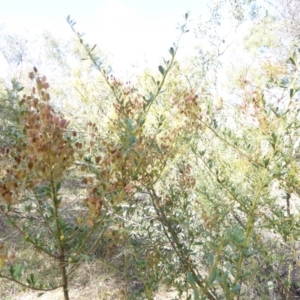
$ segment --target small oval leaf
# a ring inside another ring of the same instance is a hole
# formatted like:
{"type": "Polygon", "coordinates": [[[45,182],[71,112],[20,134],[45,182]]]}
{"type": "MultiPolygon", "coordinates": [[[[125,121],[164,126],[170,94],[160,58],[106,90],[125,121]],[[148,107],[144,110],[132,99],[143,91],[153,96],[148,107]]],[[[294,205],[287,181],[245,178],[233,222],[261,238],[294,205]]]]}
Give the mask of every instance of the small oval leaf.
{"type": "Polygon", "coordinates": [[[160,65],[158,68],[161,74],[164,75],[165,73],[165,72],[164,68],[160,65]]]}

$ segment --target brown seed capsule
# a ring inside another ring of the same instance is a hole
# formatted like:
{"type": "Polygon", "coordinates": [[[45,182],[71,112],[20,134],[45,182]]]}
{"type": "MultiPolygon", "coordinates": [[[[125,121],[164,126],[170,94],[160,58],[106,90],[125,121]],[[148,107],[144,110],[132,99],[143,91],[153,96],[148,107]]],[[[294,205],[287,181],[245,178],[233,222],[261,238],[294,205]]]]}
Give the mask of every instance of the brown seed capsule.
{"type": "Polygon", "coordinates": [[[32,79],[36,76],[35,75],[34,72],[30,72],[29,74],[29,78],[32,79]]]}
{"type": "Polygon", "coordinates": [[[44,82],[43,84],[43,88],[46,89],[48,89],[50,86],[48,82],[44,82]]]}

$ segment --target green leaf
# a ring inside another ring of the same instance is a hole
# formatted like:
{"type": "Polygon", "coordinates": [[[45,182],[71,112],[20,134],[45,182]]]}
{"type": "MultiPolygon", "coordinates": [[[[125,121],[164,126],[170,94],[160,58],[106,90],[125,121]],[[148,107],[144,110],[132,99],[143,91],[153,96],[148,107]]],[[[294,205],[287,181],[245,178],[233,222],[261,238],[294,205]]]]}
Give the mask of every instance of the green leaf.
{"type": "Polygon", "coordinates": [[[165,73],[165,69],[160,65],[158,68],[161,74],[164,75],[165,73]]]}
{"type": "Polygon", "coordinates": [[[35,280],[34,275],[32,272],[30,275],[30,279],[33,285],[35,285],[35,280]]]}
{"type": "Polygon", "coordinates": [[[134,144],[137,140],[136,137],[135,137],[132,135],[130,135],[129,138],[129,142],[130,144],[134,144]]]}
{"type": "Polygon", "coordinates": [[[175,54],[174,49],[172,46],[169,50],[169,52],[173,57],[175,54]]]}
{"type": "Polygon", "coordinates": [[[215,266],[208,280],[208,284],[211,285],[213,283],[217,276],[217,267],[215,266]]]}
{"type": "Polygon", "coordinates": [[[90,51],[90,53],[96,48],[97,44],[95,44],[90,51]]]}
{"type": "Polygon", "coordinates": [[[38,297],[42,297],[40,296],[44,295],[44,292],[40,293],[36,296],[38,297]]]}
{"type": "Polygon", "coordinates": [[[216,129],[218,126],[217,120],[215,119],[213,119],[213,127],[216,129]]]}
{"type": "Polygon", "coordinates": [[[206,153],[206,150],[202,150],[204,151],[199,151],[199,155],[202,156],[206,153]]]}
{"type": "Polygon", "coordinates": [[[237,235],[239,236],[235,236],[235,240],[238,244],[242,244],[244,242],[245,238],[245,236],[243,235],[237,235]]]}
{"type": "Polygon", "coordinates": [[[154,96],[155,95],[151,92],[146,96],[148,97],[144,97],[142,98],[146,101],[150,101],[153,100],[154,96]]]}
{"type": "Polygon", "coordinates": [[[266,158],[262,161],[264,162],[264,166],[267,167],[270,161],[270,159],[268,158],[266,158]]]}
{"type": "Polygon", "coordinates": [[[62,200],[62,197],[55,197],[55,202],[57,206],[59,206],[62,200]]]}
{"type": "Polygon", "coordinates": [[[91,261],[93,257],[90,255],[86,255],[84,254],[80,256],[86,261],[91,261]]]}
{"type": "Polygon", "coordinates": [[[92,162],[91,156],[85,156],[84,158],[85,162],[90,163],[92,162]]]}
{"type": "Polygon", "coordinates": [[[208,260],[209,266],[212,266],[214,262],[214,256],[211,252],[208,257],[208,260]]]}
{"type": "Polygon", "coordinates": [[[294,65],[296,66],[296,64],[293,58],[291,57],[287,60],[289,61],[294,65]]]}
{"type": "Polygon", "coordinates": [[[56,185],[56,192],[58,192],[60,190],[61,186],[61,182],[58,182],[56,185]]]}
{"type": "Polygon", "coordinates": [[[14,272],[14,278],[18,279],[16,280],[20,279],[22,271],[23,268],[21,264],[17,264],[19,265],[16,265],[14,272]]]}
{"type": "Polygon", "coordinates": [[[11,265],[9,269],[10,274],[13,278],[14,276],[14,274],[15,270],[13,265],[11,265]]]}
{"type": "Polygon", "coordinates": [[[255,253],[255,252],[247,248],[248,249],[244,249],[243,252],[245,258],[248,258],[254,255],[255,253]]]}
{"type": "Polygon", "coordinates": [[[238,293],[240,291],[241,287],[240,285],[235,285],[231,290],[232,293],[238,293]]]}
{"type": "Polygon", "coordinates": [[[187,276],[187,278],[190,284],[193,286],[195,285],[195,281],[193,275],[190,273],[188,273],[187,276]]]}
{"type": "Polygon", "coordinates": [[[194,300],[200,300],[198,291],[195,289],[194,290],[194,300]]]}

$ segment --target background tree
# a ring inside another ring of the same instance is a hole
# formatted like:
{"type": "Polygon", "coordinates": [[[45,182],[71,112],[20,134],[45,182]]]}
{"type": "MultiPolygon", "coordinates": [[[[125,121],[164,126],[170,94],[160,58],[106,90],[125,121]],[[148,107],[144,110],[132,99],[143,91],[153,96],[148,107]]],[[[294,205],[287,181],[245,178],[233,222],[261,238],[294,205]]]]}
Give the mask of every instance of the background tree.
{"type": "MultiPolygon", "coordinates": [[[[66,96],[60,96],[68,101],[73,94],[81,110],[76,114],[61,106],[72,122],[69,128],[64,117],[58,114],[59,103],[53,101],[54,109],[33,97],[25,98],[17,143],[3,149],[2,156],[7,169],[2,180],[2,212],[36,249],[43,251],[50,258],[59,258],[58,269],[63,280],[55,285],[64,287],[66,297],[70,277],[79,265],[87,259],[95,259],[93,250],[105,243],[105,235],[119,247],[119,265],[109,264],[121,274],[125,280],[124,297],[153,299],[158,286],[163,283],[176,289],[179,297],[190,299],[266,299],[270,297],[291,298],[299,293],[298,239],[299,231],[298,185],[299,119],[298,115],[299,65],[298,47],[289,41],[286,47],[281,47],[279,34],[267,35],[262,32],[273,33],[284,29],[281,14],[255,14],[256,1],[244,9],[240,2],[231,13],[237,12],[236,27],[249,15],[254,23],[240,48],[247,60],[238,62],[234,70],[227,70],[225,61],[230,42],[224,45],[220,29],[221,19],[220,11],[233,7],[219,4],[212,8],[213,17],[203,33],[211,36],[209,47],[186,64],[176,61],[178,43],[169,49],[169,55],[155,71],[145,70],[134,84],[128,80],[124,83],[114,75],[103,61],[101,52],[84,41],[83,36],[75,30],[73,20],[67,19],[80,43],[73,48],[70,64],[76,61],[74,75],[62,55],[53,59],[66,63],[63,72],[75,77],[74,86],[66,84],[66,96]],[[64,201],[69,193],[59,186],[72,177],[83,177],[81,183],[87,188],[83,203],[77,199],[72,202],[64,201]],[[27,221],[15,217],[20,206],[26,214],[40,215],[46,235],[40,237],[28,226],[36,222],[34,218],[27,221]],[[40,147],[40,142],[47,139],[45,123],[49,125],[54,142],[40,147]],[[217,70],[222,67],[222,73],[231,75],[227,90],[220,89],[226,82],[217,70]],[[134,279],[140,283],[140,290],[131,291],[129,285],[134,279]],[[97,89],[100,79],[108,90],[97,89]],[[43,238],[51,235],[52,243],[48,244],[43,238]],[[13,203],[13,199],[23,200],[22,205],[13,203]],[[57,155],[58,162],[48,159],[57,155]]],[[[20,276],[21,268],[5,256],[1,256],[5,276],[12,280],[28,279],[26,286],[45,289],[32,275],[20,276]]],[[[41,99],[50,101],[46,91],[38,88],[46,81],[38,76],[37,85],[41,99]]],[[[60,47],[51,36],[47,40],[55,50],[60,47]]],[[[186,30],[186,23],[180,28],[182,35],[186,30]]],[[[57,56],[64,52],[56,50],[57,56]]]]}

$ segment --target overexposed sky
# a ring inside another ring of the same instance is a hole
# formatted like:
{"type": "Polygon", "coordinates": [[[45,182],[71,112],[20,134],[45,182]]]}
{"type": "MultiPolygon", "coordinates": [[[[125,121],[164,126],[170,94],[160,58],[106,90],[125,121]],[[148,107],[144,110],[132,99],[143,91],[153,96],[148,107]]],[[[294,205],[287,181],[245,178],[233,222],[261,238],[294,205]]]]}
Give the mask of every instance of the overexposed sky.
{"type": "MultiPolygon", "coordinates": [[[[163,56],[167,56],[169,47],[175,42],[179,32],[176,28],[177,24],[183,22],[183,15],[190,10],[191,14],[190,20],[195,22],[200,15],[208,14],[208,3],[212,2],[205,0],[54,0],[50,1],[32,0],[13,0],[5,1],[0,5],[0,25],[4,23],[5,31],[28,35],[42,32],[45,28],[59,38],[71,36],[72,32],[65,19],[69,15],[77,22],[76,29],[80,32],[85,32],[88,42],[97,44],[99,48],[109,52],[115,65],[124,68],[135,63],[147,62],[151,64],[158,61],[163,56]]],[[[182,41],[182,52],[191,50],[191,40],[192,32],[182,41]]],[[[1,76],[6,69],[0,59],[1,76]]]]}

